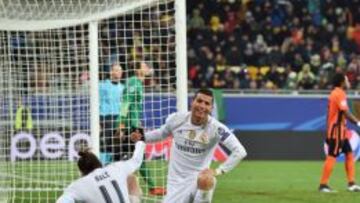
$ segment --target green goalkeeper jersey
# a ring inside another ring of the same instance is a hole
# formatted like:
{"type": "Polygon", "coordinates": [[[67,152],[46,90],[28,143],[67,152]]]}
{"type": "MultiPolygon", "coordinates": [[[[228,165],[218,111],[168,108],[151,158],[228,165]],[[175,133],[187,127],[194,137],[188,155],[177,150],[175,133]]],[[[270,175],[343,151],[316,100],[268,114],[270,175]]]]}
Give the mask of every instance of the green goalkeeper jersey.
{"type": "Polygon", "coordinates": [[[141,127],[141,122],[140,120],[141,114],[143,110],[143,96],[144,90],[142,81],[135,76],[131,76],[133,77],[128,78],[126,82],[125,88],[123,94],[123,98],[121,106],[120,118],[120,122],[125,125],[126,128],[137,127],[141,127]]]}

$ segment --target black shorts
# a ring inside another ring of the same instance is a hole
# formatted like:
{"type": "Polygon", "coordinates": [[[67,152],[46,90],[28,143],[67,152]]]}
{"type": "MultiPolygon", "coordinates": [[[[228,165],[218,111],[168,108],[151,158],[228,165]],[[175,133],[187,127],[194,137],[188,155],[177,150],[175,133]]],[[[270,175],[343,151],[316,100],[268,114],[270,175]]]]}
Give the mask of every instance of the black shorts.
{"type": "Polygon", "coordinates": [[[100,116],[100,124],[101,128],[100,135],[100,151],[110,153],[114,155],[119,154],[119,150],[120,140],[116,135],[117,130],[117,126],[115,124],[117,120],[118,116],[116,115],[109,115],[105,116],[100,116]]]}
{"type": "Polygon", "coordinates": [[[339,156],[340,152],[341,153],[347,154],[353,151],[352,150],[350,143],[348,139],[341,140],[337,139],[326,139],[326,142],[328,146],[328,155],[334,156],[335,157],[339,156]]]}
{"type": "Polygon", "coordinates": [[[132,157],[133,153],[135,149],[135,143],[131,141],[130,137],[131,133],[135,131],[135,130],[139,130],[140,133],[144,135],[144,131],[142,128],[134,127],[130,127],[132,128],[127,128],[123,129],[123,132],[124,136],[120,143],[119,150],[119,156],[116,156],[114,157],[115,161],[122,160],[127,160],[132,157]]]}

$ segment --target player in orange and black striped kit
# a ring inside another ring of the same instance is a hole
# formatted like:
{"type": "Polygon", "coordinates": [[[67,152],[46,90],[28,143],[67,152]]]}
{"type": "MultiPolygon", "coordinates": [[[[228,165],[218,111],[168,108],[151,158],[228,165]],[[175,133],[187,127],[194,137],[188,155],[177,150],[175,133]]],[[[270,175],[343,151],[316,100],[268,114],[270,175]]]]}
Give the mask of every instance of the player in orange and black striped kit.
{"type": "Polygon", "coordinates": [[[326,142],[328,146],[328,154],[325,161],[323,168],[322,176],[320,181],[319,192],[335,192],[328,186],[328,182],[334,166],[336,162],[336,157],[341,153],[345,153],[345,167],[347,176],[348,186],[348,191],[356,192],[360,192],[360,186],[355,184],[355,162],[354,157],[351,146],[349,140],[346,136],[347,127],[346,126],[346,119],[360,126],[359,120],[350,112],[347,103],[346,93],[345,90],[349,87],[349,83],[347,77],[343,74],[338,73],[334,76],[333,81],[334,88],[330,94],[329,99],[328,107],[327,124],[327,133],[326,142]]]}

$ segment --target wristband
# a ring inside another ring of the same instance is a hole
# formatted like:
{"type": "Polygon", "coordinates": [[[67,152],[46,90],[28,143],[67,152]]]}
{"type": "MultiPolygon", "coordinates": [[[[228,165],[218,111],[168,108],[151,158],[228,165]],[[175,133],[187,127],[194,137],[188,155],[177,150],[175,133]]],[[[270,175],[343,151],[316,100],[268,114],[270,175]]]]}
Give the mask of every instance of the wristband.
{"type": "Polygon", "coordinates": [[[215,176],[217,176],[221,175],[225,173],[222,169],[218,168],[215,170],[215,176]]]}

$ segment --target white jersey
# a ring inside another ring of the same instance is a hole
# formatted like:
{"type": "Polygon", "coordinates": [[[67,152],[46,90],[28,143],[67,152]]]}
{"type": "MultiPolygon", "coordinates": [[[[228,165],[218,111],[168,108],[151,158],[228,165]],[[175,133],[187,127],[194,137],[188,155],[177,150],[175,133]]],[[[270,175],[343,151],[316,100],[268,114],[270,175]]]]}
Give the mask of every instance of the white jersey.
{"type": "Polygon", "coordinates": [[[127,185],[127,177],[140,167],[143,159],[143,155],[145,147],[145,143],[141,141],[136,143],[136,148],[133,156],[130,160],[124,161],[116,162],[107,166],[103,168],[99,168],[95,170],[89,174],[75,181],[66,188],[63,195],[59,199],[56,203],[68,203],[77,201],[89,203],[117,203],[115,202],[124,203],[130,203],[127,185]]]}
{"type": "MultiPolygon", "coordinates": [[[[167,184],[168,190],[168,195],[178,194],[192,182],[197,178],[199,172],[209,167],[217,144],[220,142],[232,152],[228,160],[218,168],[225,173],[235,167],[242,158],[246,155],[246,151],[232,132],[224,125],[215,119],[209,116],[208,122],[202,126],[193,125],[191,122],[191,112],[186,113],[175,113],[169,116],[164,125],[160,129],[145,133],[145,140],[150,142],[163,139],[172,134],[173,139],[170,156],[167,184]]],[[[164,201],[168,203],[172,201],[164,201]]]]}

